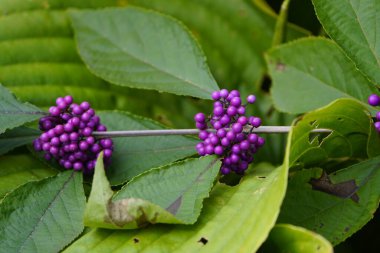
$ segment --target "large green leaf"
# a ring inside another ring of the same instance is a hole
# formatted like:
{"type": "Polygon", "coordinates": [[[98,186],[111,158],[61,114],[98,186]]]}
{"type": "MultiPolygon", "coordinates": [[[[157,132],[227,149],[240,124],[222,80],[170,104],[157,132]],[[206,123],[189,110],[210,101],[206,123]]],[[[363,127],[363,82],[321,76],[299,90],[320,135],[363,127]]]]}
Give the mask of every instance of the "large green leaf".
{"type": "Polygon", "coordinates": [[[191,224],[195,222],[201,211],[203,199],[208,196],[214,181],[219,171],[220,164],[215,157],[211,156],[198,159],[190,159],[148,171],[133,179],[118,192],[114,195],[105,174],[101,157],[99,158],[96,169],[92,189],[85,212],[85,225],[92,227],[113,228],[119,229],[122,228],[126,229],[142,227],[150,223],[168,223],[191,224]]]}
{"type": "MultiPolygon", "coordinates": [[[[233,0],[157,0],[153,1],[149,0],[129,0],[128,3],[130,4],[152,9],[168,14],[182,21],[192,32],[196,36],[205,52],[212,72],[219,84],[224,87],[236,87],[237,84],[242,84],[249,85],[252,90],[256,91],[266,71],[265,63],[263,57],[263,52],[270,48],[272,40],[276,19],[274,12],[263,8],[259,1],[233,0]]],[[[287,35],[286,40],[288,41],[308,34],[309,33],[292,25],[287,26],[287,35]]]]}
{"type": "Polygon", "coordinates": [[[210,73],[201,50],[185,27],[175,20],[155,12],[134,8],[96,10],[94,11],[75,11],[71,12],[72,21],[80,54],[85,63],[94,74],[112,83],[135,88],[152,89],[182,95],[189,95],[202,98],[209,98],[211,92],[219,88],[210,73]]]}
{"type": "Polygon", "coordinates": [[[23,103],[17,100],[15,96],[8,90],[0,84],[0,134],[5,132],[5,130],[14,128],[22,125],[28,122],[30,122],[41,117],[44,113],[40,109],[33,105],[28,103],[23,103]]]}
{"type": "Polygon", "coordinates": [[[318,0],[313,0],[317,15],[325,30],[343,49],[348,56],[356,63],[357,67],[376,83],[380,83],[380,36],[378,32],[380,20],[380,2],[376,0],[348,0],[340,1],[318,0]]]}
{"type": "Polygon", "coordinates": [[[303,170],[295,173],[290,177],[288,189],[281,211],[278,222],[285,223],[289,223],[307,228],[320,234],[327,238],[334,245],[336,245],[344,240],[360,229],[372,218],[379,204],[380,196],[380,157],[376,157],[371,159],[344,169],[340,170],[329,176],[332,184],[326,184],[326,190],[330,189],[331,193],[314,190],[310,184],[312,178],[317,179],[321,177],[321,168],[303,170]]]}
{"type": "MultiPolygon", "coordinates": [[[[192,138],[181,136],[151,136],[148,137],[114,138],[114,150],[111,167],[107,169],[107,174],[112,185],[121,184],[139,174],[149,169],[170,163],[175,161],[196,154],[195,146],[198,141],[192,138]]],[[[151,120],[133,115],[125,112],[108,112],[99,112],[102,122],[106,125],[109,130],[134,130],[161,129],[164,127],[151,120]]]]}
{"type": "Polygon", "coordinates": [[[48,167],[35,158],[31,156],[25,155],[11,155],[9,156],[0,156],[0,200],[7,193],[13,190],[21,185],[26,183],[30,181],[34,181],[42,179],[47,177],[52,176],[59,172],[48,167]]]}
{"type": "Polygon", "coordinates": [[[116,252],[206,252],[255,252],[267,236],[276,219],[281,202],[285,192],[287,180],[287,168],[283,166],[276,169],[267,164],[261,164],[253,168],[253,172],[246,175],[238,185],[233,187],[218,183],[211,193],[210,198],[206,200],[200,217],[197,223],[193,225],[154,225],[145,229],[124,231],[107,230],[97,229],[88,233],[68,247],[65,252],[82,252],[89,249],[93,252],[104,252],[104,250],[116,252]]]}
{"type": "Polygon", "coordinates": [[[82,185],[82,174],[77,172],[67,171],[54,177],[35,182],[31,182],[24,185],[7,195],[0,204],[0,232],[2,236],[0,243],[0,252],[57,252],[66,246],[82,232],[83,228],[83,214],[85,202],[85,198],[82,185]]]}
{"type": "Polygon", "coordinates": [[[308,38],[280,46],[269,51],[267,58],[268,67],[273,81],[273,86],[271,92],[275,106],[281,111],[292,113],[300,113],[309,111],[318,108],[327,104],[338,98],[347,97],[355,98],[367,105],[367,99],[370,94],[376,92],[375,87],[356,68],[353,62],[349,60],[337,45],[333,42],[329,40],[320,38],[308,38]]]}
{"type": "Polygon", "coordinates": [[[326,239],[319,235],[303,228],[287,224],[277,224],[271,231],[268,238],[261,248],[259,252],[278,253],[284,253],[288,252],[295,253],[333,253],[333,249],[330,243],[326,239]]]}
{"type": "Polygon", "coordinates": [[[21,146],[28,144],[32,144],[33,140],[39,137],[40,131],[31,128],[23,127],[19,127],[14,129],[7,131],[1,135],[0,136],[0,155],[2,155],[15,148],[21,146]]]}
{"type": "Polygon", "coordinates": [[[380,154],[380,150],[373,149],[380,145],[380,137],[376,134],[370,134],[370,131],[375,132],[372,119],[365,107],[356,100],[350,99],[340,99],[325,107],[304,115],[296,124],[293,130],[290,145],[289,163],[291,168],[307,168],[319,165],[333,167],[340,163],[352,160],[360,160],[380,154]],[[309,132],[315,128],[327,128],[332,130],[333,132],[329,134],[327,133],[313,134],[309,132]]]}
{"type": "Polygon", "coordinates": [[[338,244],[357,231],[370,220],[378,206],[380,198],[380,190],[378,186],[380,182],[380,156],[365,160],[380,152],[372,149],[369,145],[379,146],[379,136],[374,134],[373,124],[368,113],[360,103],[351,99],[340,99],[321,109],[305,115],[297,122],[290,134],[288,145],[289,153],[285,158],[285,162],[289,162],[291,169],[298,169],[290,174],[288,190],[280,212],[279,222],[289,223],[307,228],[323,235],[334,245],[338,244]],[[328,134],[315,134],[310,131],[315,128],[328,128],[334,131],[328,134]]]}

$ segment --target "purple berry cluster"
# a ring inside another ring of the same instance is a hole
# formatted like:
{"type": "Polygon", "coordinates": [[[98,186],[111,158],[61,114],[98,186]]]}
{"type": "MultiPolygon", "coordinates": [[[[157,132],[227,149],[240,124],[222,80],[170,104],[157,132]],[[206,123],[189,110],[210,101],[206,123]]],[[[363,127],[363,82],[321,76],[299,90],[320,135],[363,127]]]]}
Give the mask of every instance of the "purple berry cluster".
{"type": "Polygon", "coordinates": [[[41,118],[39,122],[39,127],[43,132],[38,139],[35,140],[33,144],[36,151],[45,151],[44,158],[47,160],[54,158],[58,161],[60,165],[67,169],[82,170],[85,174],[90,174],[93,172],[98,154],[102,151],[104,152],[104,160],[106,165],[110,163],[110,159],[113,151],[113,142],[110,138],[98,139],[92,135],[93,131],[106,131],[106,127],[100,123],[100,119],[95,112],[86,101],[79,104],[73,103],[72,95],[56,98],[56,106],[49,107],[49,115],[41,118]]]}
{"type": "MultiPolygon", "coordinates": [[[[372,106],[379,106],[380,104],[380,96],[379,96],[376,94],[371,94],[368,98],[368,103],[372,106]]],[[[379,110],[376,114],[376,120],[374,124],[376,129],[380,134],[380,112],[379,110]]]]}
{"type": "Polygon", "coordinates": [[[199,137],[202,141],[195,146],[200,156],[210,155],[214,154],[222,158],[221,173],[225,175],[234,172],[238,174],[243,174],[253,160],[253,155],[266,142],[263,138],[252,132],[252,128],[258,128],[261,124],[261,118],[252,116],[248,117],[245,116],[246,106],[248,104],[252,104],[257,100],[253,94],[247,97],[247,104],[243,104],[240,97],[240,93],[236,90],[229,91],[223,88],[222,90],[213,92],[212,97],[214,104],[213,114],[208,117],[203,113],[197,113],[194,118],[196,123],[196,127],[200,130],[199,137]],[[250,128],[249,132],[244,131],[245,126],[250,128]]]}

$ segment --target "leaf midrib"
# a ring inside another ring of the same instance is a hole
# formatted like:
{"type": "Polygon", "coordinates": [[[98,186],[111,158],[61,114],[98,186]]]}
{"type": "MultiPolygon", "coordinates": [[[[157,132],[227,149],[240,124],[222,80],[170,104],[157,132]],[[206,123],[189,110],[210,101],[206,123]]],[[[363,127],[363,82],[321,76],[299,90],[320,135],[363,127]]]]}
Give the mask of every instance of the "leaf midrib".
{"type": "Polygon", "coordinates": [[[27,241],[32,240],[32,238],[31,238],[36,231],[37,227],[39,227],[41,222],[43,221],[43,219],[47,212],[49,210],[52,208],[63,191],[64,190],[65,190],[68,184],[73,177],[75,172],[73,171],[68,179],[66,180],[61,188],[50,203],[41,216],[39,220],[35,225],[32,230],[20,246],[18,252],[22,252],[23,248],[24,248],[27,241]]]}

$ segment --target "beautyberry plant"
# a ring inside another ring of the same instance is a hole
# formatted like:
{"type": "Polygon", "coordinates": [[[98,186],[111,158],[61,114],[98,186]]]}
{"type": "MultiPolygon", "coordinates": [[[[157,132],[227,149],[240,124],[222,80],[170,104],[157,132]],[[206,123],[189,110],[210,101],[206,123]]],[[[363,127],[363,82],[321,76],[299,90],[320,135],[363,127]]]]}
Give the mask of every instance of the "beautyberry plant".
{"type": "Polygon", "coordinates": [[[97,138],[92,135],[94,131],[102,132],[108,129],[100,123],[100,119],[87,101],[85,101],[79,104],[73,103],[73,96],[68,96],[56,98],[56,106],[50,107],[48,115],[43,117],[39,120],[39,129],[44,132],[35,140],[33,144],[35,150],[44,152],[44,158],[47,160],[56,159],[63,168],[67,169],[82,170],[86,174],[91,174],[94,169],[98,155],[102,150],[104,153],[104,163],[109,166],[113,150],[113,141],[109,138],[97,138]]]}
{"type": "Polygon", "coordinates": [[[252,132],[253,128],[258,128],[261,124],[261,118],[252,116],[245,116],[247,105],[255,103],[256,98],[253,94],[247,97],[247,103],[243,105],[239,91],[235,90],[229,91],[226,88],[221,90],[213,92],[211,97],[215,101],[213,107],[213,114],[207,117],[204,113],[198,113],[193,117],[196,123],[196,127],[200,130],[199,137],[202,142],[198,143],[196,147],[198,154],[202,156],[215,154],[222,159],[222,165],[220,169],[221,173],[226,175],[232,172],[239,174],[243,174],[250,164],[254,159],[253,155],[265,144],[265,139],[252,132]]]}

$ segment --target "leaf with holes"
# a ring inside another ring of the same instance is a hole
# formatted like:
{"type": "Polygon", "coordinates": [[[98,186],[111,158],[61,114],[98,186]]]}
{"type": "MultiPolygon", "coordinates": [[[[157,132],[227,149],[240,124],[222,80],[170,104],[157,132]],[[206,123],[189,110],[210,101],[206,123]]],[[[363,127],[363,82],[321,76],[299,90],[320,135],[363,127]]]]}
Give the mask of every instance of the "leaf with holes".
{"type": "Polygon", "coordinates": [[[290,176],[288,189],[281,211],[278,222],[283,223],[290,223],[295,225],[304,227],[322,235],[334,245],[338,244],[360,229],[372,218],[379,204],[380,198],[380,189],[378,186],[380,183],[380,157],[376,157],[337,171],[329,175],[327,180],[322,181],[316,184],[320,180],[327,177],[322,175],[322,169],[318,168],[303,170],[294,173],[290,176]]]}
{"type": "Polygon", "coordinates": [[[28,182],[40,180],[48,177],[56,175],[58,171],[49,167],[42,163],[37,159],[27,155],[21,154],[23,155],[14,155],[0,156],[0,199],[4,198],[4,195],[22,185],[28,182]]]}
{"type": "MultiPolygon", "coordinates": [[[[175,161],[196,154],[195,146],[198,141],[190,137],[178,136],[147,136],[149,137],[126,138],[114,138],[114,150],[111,167],[107,169],[107,174],[112,185],[122,184],[127,181],[149,169],[167,164],[175,161]]],[[[107,112],[98,112],[103,123],[107,126],[108,130],[135,130],[162,129],[163,126],[154,121],[124,112],[107,112]]]]}
{"type": "Polygon", "coordinates": [[[22,125],[28,122],[30,122],[39,118],[44,114],[40,109],[35,106],[28,103],[23,103],[17,100],[15,96],[8,90],[0,84],[0,134],[5,132],[5,130],[14,128],[22,125]]]}
{"type": "Polygon", "coordinates": [[[370,108],[367,104],[367,99],[370,94],[376,92],[376,88],[356,68],[353,62],[348,59],[344,53],[333,41],[320,38],[307,38],[277,47],[269,51],[266,58],[270,74],[273,80],[273,86],[271,90],[274,103],[278,110],[291,113],[303,113],[326,105],[336,99],[346,97],[355,98],[365,105],[370,108]]]}
{"type": "Polygon", "coordinates": [[[353,60],[359,69],[364,73],[375,83],[380,83],[380,40],[378,31],[380,20],[380,2],[375,0],[363,0],[359,1],[353,0],[338,1],[322,0],[312,0],[318,17],[328,35],[338,43],[349,57],[353,60]]]}
{"type": "Polygon", "coordinates": [[[305,115],[298,121],[296,121],[291,137],[289,158],[290,169],[296,169],[309,168],[315,166],[324,166],[327,168],[334,168],[340,164],[344,166],[350,163],[380,154],[378,150],[372,149],[380,144],[380,140],[378,135],[368,133],[375,131],[371,117],[365,107],[357,101],[352,99],[339,99],[325,107],[309,113],[305,115]],[[311,133],[311,130],[316,128],[324,128],[331,129],[333,133],[311,133]]]}
{"type": "Polygon", "coordinates": [[[220,168],[220,163],[215,157],[211,156],[198,159],[190,159],[148,171],[135,178],[128,183],[119,191],[115,194],[113,194],[104,172],[101,155],[97,163],[92,189],[86,209],[85,216],[85,224],[91,227],[95,227],[123,229],[138,228],[151,223],[191,224],[195,222],[201,211],[203,199],[207,197],[220,168]]]}
{"type": "Polygon", "coordinates": [[[304,228],[295,226],[288,224],[277,224],[271,231],[267,239],[260,249],[261,253],[289,252],[296,253],[333,253],[333,249],[329,241],[317,234],[304,228]]]}
{"type": "Polygon", "coordinates": [[[85,198],[82,185],[82,174],[77,172],[68,171],[59,174],[54,177],[35,182],[30,182],[18,188],[6,196],[0,204],[0,232],[2,236],[0,243],[0,249],[6,249],[6,252],[57,252],[61,250],[79,235],[83,229],[83,215],[85,202],[85,198]]]}
{"type": "Polygon", "coordinates": [[[109,251],[132,252],[138,252],[142,250],[158,252],[205,252],[209,253],[218,252],[255,252],[266,238],[275,222],[286,189],[287,179],[287,166],[275,168],[268,164],[260,164],[252,169],[251,173],[245,176],[239,184],[233,187],[218,183],[211,192],[210,197],[205,200],[201,216],[194,225],[154,225],[144,229],[120,231],[96,229],[83,236],[64,251],[67,252],[81,252],[85,249],[91,248],[91,252],[103,252],[105,248],[109,251]]]}

